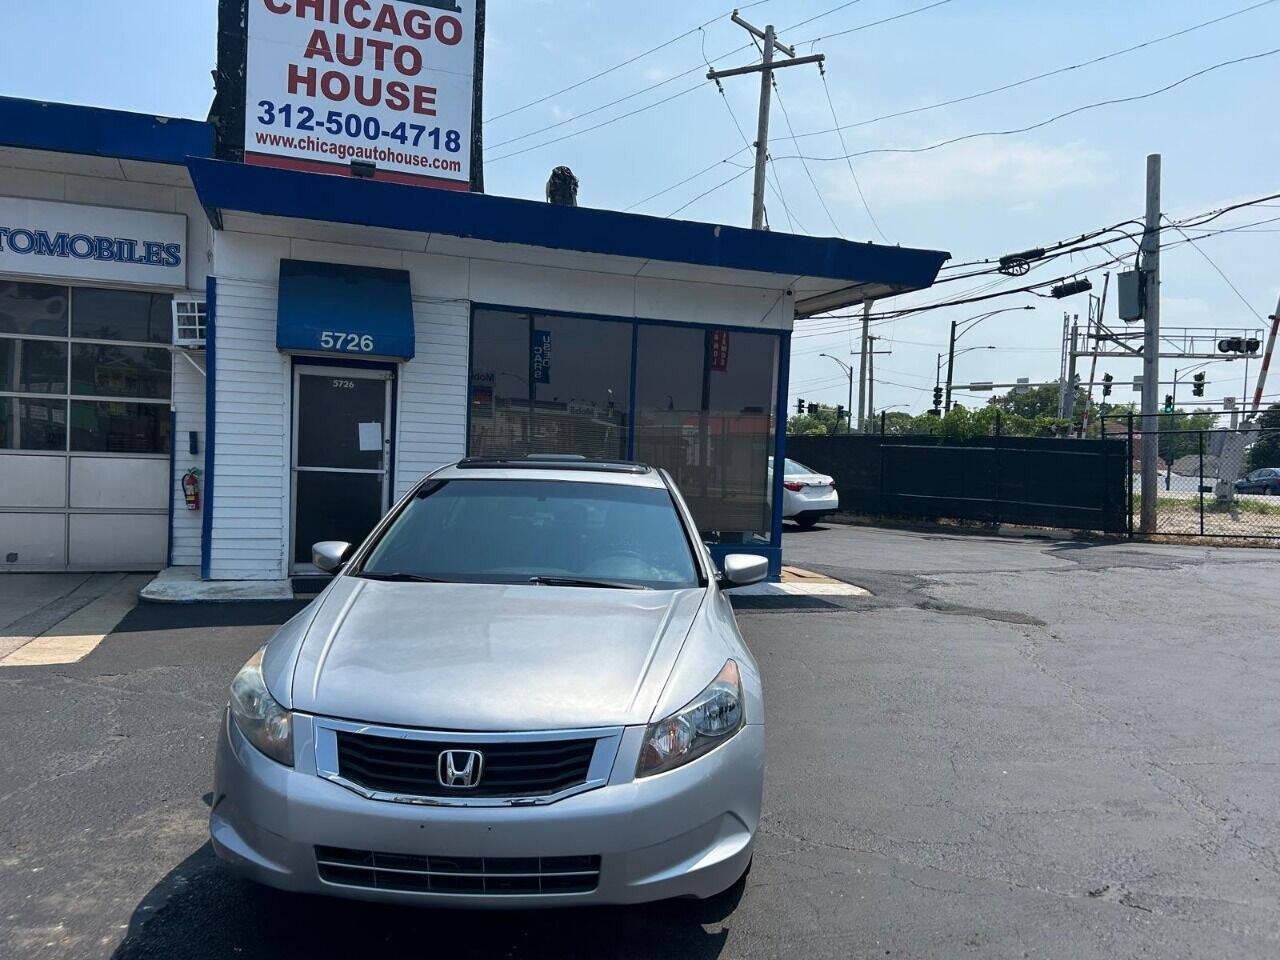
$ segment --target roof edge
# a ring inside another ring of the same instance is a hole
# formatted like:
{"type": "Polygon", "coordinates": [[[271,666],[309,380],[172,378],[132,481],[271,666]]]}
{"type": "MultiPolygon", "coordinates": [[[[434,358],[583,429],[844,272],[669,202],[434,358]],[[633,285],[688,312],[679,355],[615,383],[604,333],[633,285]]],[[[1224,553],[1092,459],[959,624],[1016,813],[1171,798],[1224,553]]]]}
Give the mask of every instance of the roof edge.
{"type": "Polygon", "coordinates": [[[753,230],[733,226],[668,219],[601,209],[559,206],[538,201],[194,158],[187,162],[198,195],[216,228],[221,226],[221,211],[227,211],[429,233],[561,250],[836,281],[843,285],[872,284],[910,291],[930,287],[950,253],[753,230]]]}
{"type": "Polygon", "coordinates": [[[0,97],[0,146],[178,165],[184,164],[189,156],[209,157],[213,156],[214,128],[209,122],[53,102],[0,97]]]}

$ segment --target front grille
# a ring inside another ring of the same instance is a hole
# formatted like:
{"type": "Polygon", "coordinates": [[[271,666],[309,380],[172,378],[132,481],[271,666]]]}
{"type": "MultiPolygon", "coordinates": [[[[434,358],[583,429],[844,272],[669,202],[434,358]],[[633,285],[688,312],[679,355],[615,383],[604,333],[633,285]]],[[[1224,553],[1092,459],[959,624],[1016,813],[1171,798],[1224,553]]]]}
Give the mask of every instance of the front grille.
{"type": "Polygon", "coordinates": [[[408,892],[453,894],[524,895],[586,893],[595,890],[599,881],[601,856],[493,858],[398,854],[317,846],[315,852],[320,879],[331,884],[408,892]]]}
{"type": "Polygon", "coordinates": [[[338,774],[344,778],[369,790],[404,795],[431,797],[534,797],[551,795],[585,783],[596,743],[595,739],[462,744],[440,741],[384,737],[367,734],[337,731],[338,774]],[[438,761],[441,750],[474,749],[484,756],[479,785],[466,789],[446,787],[439,782],[438,761]]]}

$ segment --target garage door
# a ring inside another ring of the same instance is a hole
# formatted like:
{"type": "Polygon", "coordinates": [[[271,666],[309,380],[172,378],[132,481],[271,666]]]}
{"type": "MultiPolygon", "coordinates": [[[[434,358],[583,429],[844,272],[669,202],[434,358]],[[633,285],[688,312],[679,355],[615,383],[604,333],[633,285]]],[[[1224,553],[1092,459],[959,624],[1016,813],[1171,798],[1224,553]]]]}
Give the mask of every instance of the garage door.
{"type": "Polygon", "coordinates": [[[5,281],[0,281],[0,570],[151,570],[165,566],[168,526],[171,303],[168,294],[5,281]]]}

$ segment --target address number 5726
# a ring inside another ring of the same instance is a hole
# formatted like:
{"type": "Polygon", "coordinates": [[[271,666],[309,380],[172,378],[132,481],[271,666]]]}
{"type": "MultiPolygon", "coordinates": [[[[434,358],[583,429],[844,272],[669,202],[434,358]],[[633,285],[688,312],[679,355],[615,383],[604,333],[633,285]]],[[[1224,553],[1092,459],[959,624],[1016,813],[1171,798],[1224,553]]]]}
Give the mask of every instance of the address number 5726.
{"type": "Polygon", "coordinates": [[[359,335],[351,333],[325,331],[320,334],[320,344],[323,349],[337,350],[347,352],[358,352],[371,353],[374,348],[373,338],[369,335],[359,335]]]}

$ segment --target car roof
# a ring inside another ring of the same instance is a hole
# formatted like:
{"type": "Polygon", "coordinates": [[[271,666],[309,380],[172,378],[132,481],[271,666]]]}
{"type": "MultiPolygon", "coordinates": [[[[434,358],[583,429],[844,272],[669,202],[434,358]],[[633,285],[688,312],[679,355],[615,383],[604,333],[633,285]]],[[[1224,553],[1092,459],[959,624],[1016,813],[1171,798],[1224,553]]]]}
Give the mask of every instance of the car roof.
{"type": "Polygon", "coordinates": [[[588,482],[657,488],[664,488],[665,484],[660,472],[647,464],[616,460],[593,460],[585,457],[566,455],[530,455],[522,457],[467,458],[437,471],[430,476],[434,479],[560,480],[574,482],[588,482]]]}

